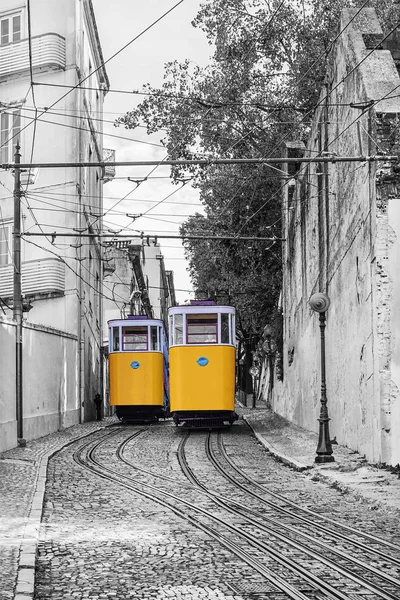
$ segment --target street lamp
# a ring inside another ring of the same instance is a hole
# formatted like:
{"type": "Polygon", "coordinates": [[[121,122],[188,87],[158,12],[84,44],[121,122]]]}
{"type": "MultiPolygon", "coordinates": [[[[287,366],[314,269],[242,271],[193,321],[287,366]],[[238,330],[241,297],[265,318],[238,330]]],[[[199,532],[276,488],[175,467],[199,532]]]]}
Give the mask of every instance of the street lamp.
{"type": "Polygon", "coordinates": [[[317,463],[322,463],[331,462],[335,460],[332,454],[332,447],[329,434],[329,419],[327,406],[326,383],[325,356],[325,332],[326,312],[330,305],[330,298],[325,294],[321,293],[317,293],[312,295],[309,301],[310,306],[314,311],[319,313],[320,328],[321,336],[321,407],[319,421],[319,437],[315,461],[317,463]]]}

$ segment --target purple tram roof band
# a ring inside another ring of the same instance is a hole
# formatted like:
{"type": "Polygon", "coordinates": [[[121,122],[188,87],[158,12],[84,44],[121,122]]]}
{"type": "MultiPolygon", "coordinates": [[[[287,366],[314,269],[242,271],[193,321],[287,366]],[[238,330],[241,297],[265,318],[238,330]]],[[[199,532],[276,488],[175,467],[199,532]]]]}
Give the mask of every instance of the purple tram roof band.
{"type": "Polygon", "coordinates": [[[193,306],[211,306],[215,305],[215,302],[211,300],[209,301],[194,300],[190,300],[190,305],[193,306]]]}
{"type": "Polygon", "coordinates": [[[149,318],[145,315],[128,315],[128,319],[131,320],[146,320],[149,318]]]}

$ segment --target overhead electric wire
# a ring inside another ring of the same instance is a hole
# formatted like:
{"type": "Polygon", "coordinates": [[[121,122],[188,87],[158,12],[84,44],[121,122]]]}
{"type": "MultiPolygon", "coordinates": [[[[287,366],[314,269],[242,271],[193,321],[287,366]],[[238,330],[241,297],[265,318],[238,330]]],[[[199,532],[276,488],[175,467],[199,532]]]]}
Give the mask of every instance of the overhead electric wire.
{"type": "MultiPolygon", "coordinates": [[[[400,24],[399,22],[375,46],[349,71],[346,74],[318,103],[315,108],[322,105],[323,102],[347,79],[350,74],[354,73],[356,69],[360,67],[363,62],[371,55],[373,51],[377,50],[386,39],[397,29],[400,24]]],[[[276,192],[273,197],[268,200],[250,217],[246,221],[239,230],[238,233],[240,233],[250,220],[255,216],[278,194],[276,192]]],[[[364,115],[364,111],[355,119],[337,136],[326,146],[328,147],[349,129],[349,127],[359,120],[364,115]]],[[[392,89],[388,94],[377,100],[373,101],[373,105],[377,104],[394,92],[400,85],[392,89]]],[[[350,22],[356,17],[360,11],[358,11],[352,18],[350,22]]],[[[299,162],[305,162],[304,158],[297,161],[299,162]]],[[[287,136],[280,141],[280,145],[286,138],[287,136]]],[[[367,107],[371,109],[371,106],[367,107]]],[[[287,182],[283,185],[287,185],[287,182]]],[[[362,8],[366,5],[364,4],[362,8]]],[[[341,33],[344,31],[344,28],[341,33]]]]}
{"type": "MultiPolygon", "coordinates": [[[[164,94],[152,92],[141,92],[134,90],[116,90],[109,88],[106,93],[115,93],[163,97],[174,100],[186,100],[203,104],[212,103],[216,105],[211,108],[223,108],[237,106],[252,107],[260,109],[264,112],[267,110],[275,111],[288,110],[294,110],[300,112],[306,112],[304,106],[278,104],[274,105],[263,105],[259,102],[227,102],[220,100],[211,100],[207,98],[192,97],[188,96],[173,94],[164,94]]],[[[103,91],[102,88],[86,86],[83,87],[68,85],[40,82],[33,82],[34,85],[38,86],[57,87],[71,89],[78,89],[92,91],[103,91]]],[[[350,102],[339,102],[337,103],[329,103],[328,106],[350,106],[350,102]]],[[[105,114],[115,114],[120,115],[120,113],[112,111],[105,111],[105,114]]],[[[142,125],[138,125],[138,127],[147,127],[142,125]]],[[[284,74],[289,76],[289,73],[284,74]]],[[[318,62],[318,58],[315,63],[318,62]]],[[[164,128],[160,128],[162,131],[164,128]]]]}
{"type": "MultiPolygon", "coordinates": [[[[94,132],[100,136],[115,138],[120,140],[143,144],[161,148],[165,150],[165,148],[162,144],[158,144],[154,142],[149,142],[142,140],[134,139],[119,135],[115,134],[107,133],[94,130],[94,132]]],[[[87,132],[93,134],[93,132],[90,128],[86,128],[78,125],[72,125],[68,124],[41,118],[40,121],[42,123],[46,123],[60,127],[64,127],[64,128],[87,132]]],[[[25,115],[22,117],[25,119],[30,119],[36,129],[36,127],[38,118],[25,115]]],[[[6,114],[12,115],[12,113],[5,111],[1,111],[6,114]]],[[[26,110],[24,107],[22,110],[26,110]]]]}
{"type": "MultiPolygon", "coordinates": [[[[270,20],[263,29],[263,32],[267,26],[271,23],[273,19],[279,11],[285,0],[281,0],[283,1],[281,3],[272,16],[270,20]]],[[[170,197],[171,194],[167,196],[161,201],[152,208],[154,208],[170,197]]],[[[148,174],[150,175],[155,171],[157,167],[156,167],[148,174]]],[[[149,213],[149,212],[154,209],[149,209],[145,214],[149,213]]],[[[123,198],[126,199],[126,198],[129,194],[123,198]]],[[[111,208],[115,208],[116,205],[115,205],[111,208]]],[[[250,47],[249,52],[252,51],[250,47]]],[[[160,165],[161,163],[165,161],[160,161],[160,165]]],[[[185,182],[182,187],[187,183],[185,182]]]]}
{"type": "MultiPolygon", "coordinates": [[[[126,44],[106,60],[101,63],[96,69],[90,72],[90,74],[81,80],[77,84],[51,104],[48,108],[48,110],[52,109],[52,108],[88,79],[96,73],[119,54],[148,31],[181,4],[185,0],[179,0],[176,4],[167,11],[142,31],[126,44]]],[[[14,138],[14,134],[6,140],[0,147],[7,143],[14,138]]],[[[46,111],[42,111],[37,117],[36,120],[40,119],[42,115],[46,113],[46,111]]],[[[20,133],[26,129],[31,124],[29,124],[22,128],[19,133],[20,133]]]]}
{"type": "MultiPolygon", "coordinates": [[[[32,95],[32,100],[34,105],[35,117],[32,139],[30,157],[30,162],[33,163],[33,160],[37,129],[37,119],[36,119],[38,111],[36,105],[35,93],[32,82],[33,80],[33,66],[32,45],[31,22],[31,7],[30,0],[27,0],[28,35],[29,64],[30,74],[30,88],[32,95]]],[[[40,224],[39,224],[26,196],[32,171],[31,167],[28,172],[25,190],[23,193],[25,197],[28,211],[29,211],[35,223],[41,231],[43,231],[40,224]]],[[[28,96],[29,90],[26,96],[28,96]]]]}
{"type": "MultiPolygon", "coordinates": [[[[92,114],[111,114],[120,115],[120,112],[115,112],[101,111],[91,110],[89,113],[88,109],[76,109],[65,107],[67,108],[58,108],[56,112],[45,107],[41,107],[40,109],[47,113],[46,114],[50,115],[59,116],[70,118],[77,118],[86,119],[94,122],[98,122],[102,124],[109,124],[115,126],[115,120],[111,120],[103,118],[93,117],[92,114]]],[[[25,104],[22,108],[27,111],[32,112],[36,109],[30,107],[25,104]]],[[[138,124],[135,128],[141,128],[147,130],[147,126],[138,124]]],[[[89,89],[87,88],[81,88],[84,89],[89,89]]]]}
{"type": "MultiPolygon", "coordinates": [[[[106,300],[114,301],[114,299],[107,296],[97,289],[87,281],[80,275],[78,273],[70,264],[57,253],[48,248],[46,248],[30,240],[25,239],[26,243],[28,243],[48,253],[52,254],[65,264],[67,268],[71,270],[78,279],[79,279],[90,288],[92,289],[106,300]]],[[[75,260],[71,256],[68,260],[75,260]]]]}

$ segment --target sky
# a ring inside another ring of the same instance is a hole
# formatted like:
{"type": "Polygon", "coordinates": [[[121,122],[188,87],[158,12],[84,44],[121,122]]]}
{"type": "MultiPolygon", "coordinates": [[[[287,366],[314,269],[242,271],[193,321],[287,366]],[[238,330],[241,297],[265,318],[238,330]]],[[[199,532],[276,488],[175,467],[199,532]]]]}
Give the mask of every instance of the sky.
{"type": "MultiPolygon", "coordinates": [[[[201,2],[197,0],[185,0],[109,62],[108,59],[145,30],[170,9],[180,0],[92,0],[103,54],[111,90],[141,90],[144,84],[149,83],[156,88],[162,85],[165,62],[189,59],[200,66],[204,66],[209,62],[212,51],[203,32],[190,24],[199,10],[201,2]]],[[[117,231],[121,228],[130,227],[120,232],[125,234],[138,230],[150,235],[178,235],[179,225],[191,214],[202,211],[197,192],[188,184],[181,190],[169,181],[169,167],[158,167],[147,181],[138,185],[126,178],[138,179],[147,176],[154,167],[117,167],[115,180],[104,185],[104,210],[112,209],[105,218],[105,227],[117,231]],[[172,193],[170,197],[144,217],[133,220],[126,214],[139,215],[172,193]]],[[[116,149],[115,161],[160,160],[167,156],[165,149],[150,144],[159,144],[162,133],[149,137],[144,129],[128,130],[122,127],[115,128],[113,123],[104,123],[104,148],[116,149]],[[123,140],[109,135],[127,138],[123,140]]],[[[159,242],[164,256],[166,269],[173,270],[177,299],[180,304],[194,295],[188,292],[192,288],[180,239],[165,240],[160,238],[159,242]]],[[[133,108],[141,100],[137,95],[110,92],[106,96],[104,107],[104,120],[111,121],[133,108]]]]}

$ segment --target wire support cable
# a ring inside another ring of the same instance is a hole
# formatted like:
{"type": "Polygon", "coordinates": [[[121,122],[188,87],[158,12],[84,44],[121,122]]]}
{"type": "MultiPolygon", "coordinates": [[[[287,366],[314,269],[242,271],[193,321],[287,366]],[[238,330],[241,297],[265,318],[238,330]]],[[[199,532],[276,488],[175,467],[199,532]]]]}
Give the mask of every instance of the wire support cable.
{"type": "MultiPolygon", "coordinates": [[[[195,165],[207,167],[208,166],[220,165],[241,164],[245,165],[258,164],[264,165],[285,163],[289,164],[302,163],[327,163],[350,162],[361,162],[368,163],[378,161],[400,162],[400,155],[390,155],[380,154],[376,155],[340,156],[327,152],[327,156],[323,156],[294,158],[283,157],[228,159],[207,159],[179,160],[167,159],[162,161],[162,166],[186,166],[195,165]]],[[[38,163],[22,163],[18,165],[14,163],[0,163],[0,168],[6,170],[38,168],[64,168],[85,167],[102,168],[108,166],[160,166],[160,161],[150,160],[146,161],[82,162],[38,163]]]]}
{"type": "Polygon", "coordinates": [[[21,237],[34,236],[66,237],[77,237],[75,236],[93,238],[130,239],[138,237],[142,239],[150,238],[165,239],[181,239],[208,240],[212,239],[217,240],[235,240],[268,241],[285,241],[283,238],[271,237],[241,236],[229,235],[221,236],[209,235],[205,236],[188,234],[178,235],[148,235],[141,232],[137,235],[118,234],[108,233],[81,233],[45,232],[26,232],[21,233],[21,237]]]}

